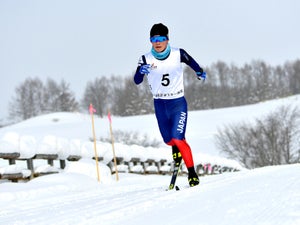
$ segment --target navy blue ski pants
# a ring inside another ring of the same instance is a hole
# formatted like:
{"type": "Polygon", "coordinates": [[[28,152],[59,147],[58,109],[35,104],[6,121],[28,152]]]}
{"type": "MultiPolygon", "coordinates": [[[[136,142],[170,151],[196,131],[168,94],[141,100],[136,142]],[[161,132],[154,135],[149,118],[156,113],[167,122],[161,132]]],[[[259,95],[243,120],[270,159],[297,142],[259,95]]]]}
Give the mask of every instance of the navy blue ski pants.
{"type": "Polygon", "coordinates": [[[169,143],[173,138],[176,139],[181,140],[185,139],[185,135],[187,119],[188,115],[187,110],[187,103],[185,97],[181,97],[176,99],[154,99],[154,103],[155,113],[157,120],[160,132],[162,136],[165,143],[169,143]]]}

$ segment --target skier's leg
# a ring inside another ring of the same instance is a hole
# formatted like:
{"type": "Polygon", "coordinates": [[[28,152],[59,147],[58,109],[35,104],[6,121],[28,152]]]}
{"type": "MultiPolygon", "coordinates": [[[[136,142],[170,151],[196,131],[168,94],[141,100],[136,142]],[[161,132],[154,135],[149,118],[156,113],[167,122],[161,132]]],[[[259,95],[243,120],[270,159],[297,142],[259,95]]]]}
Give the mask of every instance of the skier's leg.
{"type": "Polygon", "coordinates": [[[191,149],[187,142],[184,140],[173,139],[167,144],[171,145],[175,145],[178,148],[185,163],[188,170],[188,179],[190,186],[195,186],[199,184],[199,179],[194,167],[194,163],[191,149]]]}
{"type": "Polygon", "coordinates": [[[170,142],[166,143],[173,146],[177,146],[174,148],[177,148],[179,150],[182,157],[184,161],[187,168],[192,167],[194,167],[193,156],[192,157],[192,152],[190,147],[185,140],[181,140],[175,139],[173,138],[170,142]]]}

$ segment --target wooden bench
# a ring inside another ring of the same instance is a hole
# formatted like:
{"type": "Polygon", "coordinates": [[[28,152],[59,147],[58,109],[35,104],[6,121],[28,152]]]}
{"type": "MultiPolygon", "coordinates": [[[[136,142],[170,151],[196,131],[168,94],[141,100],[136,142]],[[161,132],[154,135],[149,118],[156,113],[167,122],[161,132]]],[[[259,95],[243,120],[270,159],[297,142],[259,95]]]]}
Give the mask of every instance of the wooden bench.
{"type": "Polygon", "coordinates": [[[24,177],[22,173],[3,173],[5,174],[0,174],[0,179],[4,179],[11,180],[13,182],[18,182],[20,180],[27,180],[30,178],[28,177],[24,177]]]}
{"type": "Polygon", "coordinates": [[[47,160],[48,164],[52,166],[54,165],[54,160],[58,159],[58,154],[37,154],[31,159],[42,159],[47,160]]]}
{"type": "Polygon", "coordinates": [[[144,168],[141,162],[140,158],[136,157],[133,157],[129,162],[129,172],[132,173],[143,174],[144,172],[144,168]]]}
{"type": "MultiPolygon", "coordinates": [[[[78,155],[71,155],[67,157],[67,160],[70,161],[74,162],[75,161],[79,161],[82,157],[78,155]]],[[[65,169],[66,164],[66,160],[64,159],[60,159],[60,167],[61,169],[65,169]]]]}
{"type": "Polygon", "coordinates": [[[0,158],[4,159],[9,161],[9,165],[11,165],[15,164],[15,160],[19,158],[20,157],[20,153],[16,152],[12,152],[14,153],[0,153],[0,158]]]}
{"type": "Polygon", "coordinates": [[[158,162],[158,166],[159,174],[165,175],[166,174],[170,174],[172,173],[171,168],[171,163],[167,163],[167,160],[166,159],[162,159],[158,162]]]}
{"type": "Polygon", "coordinates": [[[148,159],[143,163],[144,167],[144,170],[146,174],[158,174],[158,168],[155,160],[153,159],[148,159]]]}
{"type": "MultiPolygon", "coordinates": [[[[16,172],[14,173],[4,173],[0,174],[0,179],[4,179],[11,180],[13,182],[18,182],[18,180],[26,180],[30,179],[30,177],[24,176],[24,174],[20,172],[16,172]]],[[[5,159],[3,160],[8,160],[8,164],[10,165],[14,165],[16,164],[16,160],[19,159],[20,155],[20,153],[16,152],[12,152],[14,153],[0,153],[0,158],[5,159]]]]}
{"type": "MultiPolygon", "coordinates": [[[[129,170],[129,166],[128,162],[125,161],[123,157],[116,157],[116,161],[118,172],[123,173],[127,173],[129,170]]],[[[109,163],[108,165],[111,169],[113,175],[116,171],[115,170],[114,159],[112,159],[109,163]]]]}

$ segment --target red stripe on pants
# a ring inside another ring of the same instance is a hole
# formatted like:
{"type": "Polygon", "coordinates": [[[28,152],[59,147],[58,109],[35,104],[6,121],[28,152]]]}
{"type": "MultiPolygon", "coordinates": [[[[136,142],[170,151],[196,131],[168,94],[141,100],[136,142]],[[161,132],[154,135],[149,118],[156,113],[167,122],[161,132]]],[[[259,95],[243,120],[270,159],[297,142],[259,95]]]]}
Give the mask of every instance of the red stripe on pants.
{"type": "Polygon", "coordinates": [[[174,138],[169,142],[167,144],[172,146],[175,145],[177,146],[182,156],[184,161],[187,168],[194,167],[194,165],[192,153],[191,149],[187,142],[185,140],[181,140],[175,139],[174,138]]]}

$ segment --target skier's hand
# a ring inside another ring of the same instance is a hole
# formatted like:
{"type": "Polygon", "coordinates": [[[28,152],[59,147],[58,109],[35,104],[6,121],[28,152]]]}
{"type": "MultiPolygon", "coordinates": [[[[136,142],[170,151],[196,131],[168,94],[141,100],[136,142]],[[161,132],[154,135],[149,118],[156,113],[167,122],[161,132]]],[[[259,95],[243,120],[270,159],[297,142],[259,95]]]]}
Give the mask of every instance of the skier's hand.
{"type": "Polygon", "coordinates": [[[199,80],[203,79],[205,82],[206,76],[206,72],[202,70],[203,71],[196,72],[197,76],[199,80]]]}
{"type": "Polygon", "coordinates": [[[139,70],[140,73],[143,74],[149,74],[150,72],[150,66],[151,68],[150,64],[144,64],[146,65],[142,65],[139,70]]]}

